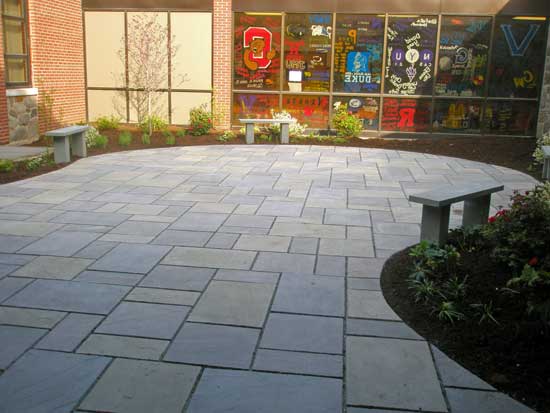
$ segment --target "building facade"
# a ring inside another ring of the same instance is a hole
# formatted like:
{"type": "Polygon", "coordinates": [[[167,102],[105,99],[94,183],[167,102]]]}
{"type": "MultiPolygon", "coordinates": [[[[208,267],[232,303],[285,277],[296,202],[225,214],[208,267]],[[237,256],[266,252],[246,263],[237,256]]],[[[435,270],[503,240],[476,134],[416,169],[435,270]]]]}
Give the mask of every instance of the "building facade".
{"type": "Polygon", "coordinates": [[[187,124],[190,109],[201,104],[214,105],[220,129],[238,125],[241,117],[271,117],[271,110],[285,110],[313,129],[328,129],[335,106],[344,105],[363,120],[365,134],[392,134],[407,133],[536,136],[550,129],[550,76],[549,31],[550,3],[546,0],[460,0],[360,0],[276,1],[226,0],[216,1],[180,0],[3,0],[1,34],[4,59],[0,64],[0,101],[0,142],[19,142],[32,138],[52,126],[114,115],[128,122],[137,122],[140,90],[132,80],[133,20],[143,15],[154,16],[155,22],[166,31],[167,45],[177,51],[159,70],[167,74],[165,83],[157,90],[157,113],[172,124],[187,124]]]}

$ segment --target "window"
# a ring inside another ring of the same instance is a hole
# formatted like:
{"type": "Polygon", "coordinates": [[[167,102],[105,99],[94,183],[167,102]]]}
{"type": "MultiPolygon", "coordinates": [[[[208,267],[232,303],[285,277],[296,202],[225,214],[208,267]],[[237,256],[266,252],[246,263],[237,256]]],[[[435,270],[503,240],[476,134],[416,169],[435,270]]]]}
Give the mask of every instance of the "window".
{"type": "Polygon", "coordinates": [[[328,127],[329,117],[329,96],[300,95],[283,95],[283,110],[288,112],[301,123],[313,128],[319,128],[324,129],[328,127]]]}
{"type": "Polygon", "coordinates": [[[378,130],[379,120],[379,102],[378,98],[355,96],[352,97],[348,96],[335,96],[333,102],[333,110],[339,105],[343,104],[347,105],[348,111],[357,116],[363,122],[363,129],[368,130],[378,130]]]}
{"type": "Polygon", "coordinates": [[[14,87],[21,86],[25,86],[29,84],[29,55],[27,38],[26,15],[26,4],[25,0],[4,0],[2,4],[2,12],[4,35],[4,54],[6,70],[6,85],[14,87]]]}
{"type": "Polygon", "coordinates": [[[384,98],[383,105],[382,129],[387,131],[410,132],[430,132],[430,125],[431,101],[427,99],[393,98],[384,98]]]}
{"type": "Polygon", "coordinates": [[[533,101],[511,100],[500,100],[496,101],[488,101],[485,108],[484,117],[484,133],[488,134],[503,135],[510,135],[531,136],[535,136],[537,106],[537,102],[533,101]]]}
{"type": "Polygon", "coordinates": [[[276,112],[279,110],[279,94],[260,94],[238,93],[233,94],[233,120],[234,124],[239,124],[239,119],[244,118],[272,118],[272,110],[276,112]]]}
{"type": "Polygon", "coordinates": [[[448,133],[481,133],[482,107],[483,102],[479,100],[445,99],[443,100],[436,100],[434,109],[433,132],[448,133]]]}

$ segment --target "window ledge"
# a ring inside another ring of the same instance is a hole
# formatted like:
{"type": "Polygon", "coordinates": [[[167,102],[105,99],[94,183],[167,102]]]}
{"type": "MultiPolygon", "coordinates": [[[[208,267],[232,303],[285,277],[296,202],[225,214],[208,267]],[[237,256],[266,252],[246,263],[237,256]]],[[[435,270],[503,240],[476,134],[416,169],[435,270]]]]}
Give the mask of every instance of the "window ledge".
{"type": "Polygon", "coordinates": [[[38,95],[38,89],[36,88],[16,88],[12,89],[7,89],[6,91],[6,95],[7,97],[28,96],[34,96],[38,95]]]}

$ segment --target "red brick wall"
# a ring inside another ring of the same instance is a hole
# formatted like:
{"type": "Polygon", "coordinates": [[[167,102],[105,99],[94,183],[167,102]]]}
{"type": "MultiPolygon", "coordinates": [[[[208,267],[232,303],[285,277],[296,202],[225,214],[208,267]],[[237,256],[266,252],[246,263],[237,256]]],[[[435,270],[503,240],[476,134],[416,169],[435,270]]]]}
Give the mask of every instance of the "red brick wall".
{"type": "Polygon", "coordinates": [[[213,3],[213,54],[214,100],[217,110],[221,116],[217,123],[216,127],[220,129],[226,129],[230,127],[231,121],[231,89],[232,69],[231,67],[233,47],[232,42],[232,0],[215,0],[213,3]]]}
{"type": "Polygon", "coordinates": [[[1,16],[0,18],[0,144],[4,143],[8,143],[9,139],[8,117],[7,106],[6,90],[5,85],[5,72],[4,53],[3,44],[4,46],[3,35],[3,24],[1,16]]]}
{"type": "Polygon", "coordinates": [[[31,60],[33,86],[39,88],[39,104],[44,101],[44,94],[50,94],[53,98],[53,122],[49,126],[45,115],[40,117],[40,132],[44,133],[47,129],[86,120],[85,99],[85,77],[83,28],[81,0],[28,0],[31,60]]]}

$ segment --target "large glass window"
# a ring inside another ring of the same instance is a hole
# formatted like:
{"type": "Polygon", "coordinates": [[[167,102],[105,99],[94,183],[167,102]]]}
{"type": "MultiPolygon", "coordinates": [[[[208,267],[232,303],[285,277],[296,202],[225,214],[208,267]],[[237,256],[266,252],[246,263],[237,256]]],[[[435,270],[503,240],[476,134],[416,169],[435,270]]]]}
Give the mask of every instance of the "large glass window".
{"type": "Polygon", "coordinates": [[[334,91],[354,93],[376,93],[380,91],[385,16],[359,15],[337,15],[336,22],[336,29],[334,49],[334,91]]]}
{"type": "Polygon", "coordinates": [[[29,57],[27,39],[26,16],[26,0],[3,0],[2,5],[3,33],[4,39],[4,55],[6,70],[6,82],[8,86],[24,86],[29,84],[29,57]]]}
{"type": "Polygon", "coordinates": [[[427,99],[393,98],[384,98],[383,106],[382,129],[388,131],[411,132],[428,132],[430,128],[431,101],[427,99]]]}
{"type": "Polygon", "coordinates": [[[533,136],[535,133],[537,115],[537,102],[533,101],[509,100],[500,100],[496,101],[489,101],[486,105],[484,115],[484,133],[488,134],[505,135],[510,135],[533,136]]]}
{"type": "Polygon", "coordinates": [[[335,96],[333,99],[333,109],[336,109],[340,105],[344,104],[347,105],[348,112],[350,112],[359,118],[363,124],[363,129],[368,130],[378,130],[379,124],[379,99],[377,98],[356,96],[351,97],[349,96],[335,96]]]}
{"type": "Polygon", "coordinates": [[[283,95],[283,110],[287,111],[301,123],[305,124],[311,128],[320,128],[324,129],[328,127],[329,117],[329,96],[299,95],[283,95]]]}
{"type": "Polygon", "coordinates": [[[235,13],[234,82],[234,89],[247,90],[279,90],[280,84],[281,40],[281,30],[282,20],[281,15],[271,15],[247,13],[235,13]]]}
{"type": "Polygon", "coordinates": [[[471,96],[483,96],[485,90],[491,30],[491,17],[443,16],[440,36],[438,66],[438,71],[434,94],[440,95],[473,97],[471,96]]]}
{"type": "Polygon", "coordinates": [[[497,17],[495,23],[490,79],[489,96],[494,97],[527,98],[537,98],[539,89],[542,82],[543,68],[545,54],[546,34],[544,18],[510,17],[497,17]]]}
{"type": "Polygon", "coordinates": [[[390,16],[388,22],[385,79],[384,92],[388,94],[405,95],[428,95],[432,94],[433,77],[438,20],[437,16],[390,16]]]}
{"type": "Polygon", "coordinates": [[[437,100],[434,109],[434,117],[432,131],[443,133],[481,133],[482,111],[483,102],[480,100],[445,99],[447,100],[437,100]]]}
{"type": "Polygon", "coordinates": [[[279,105],[279,95],[275,94],[260,94],[236,93],[233,97],[233,120],[236,125],[239,119],[248,118],[272,118],[271,110],[278,111],[279,105]]]}
{"type": "Polygon", "coordinates": [[[284,89],[293,92],[328,92],[330,88],[330,81],[332,38],[332,14],[287,14],[285,22],[285,55],[284,59],[285,65],[285,78],[284,89]]]}

